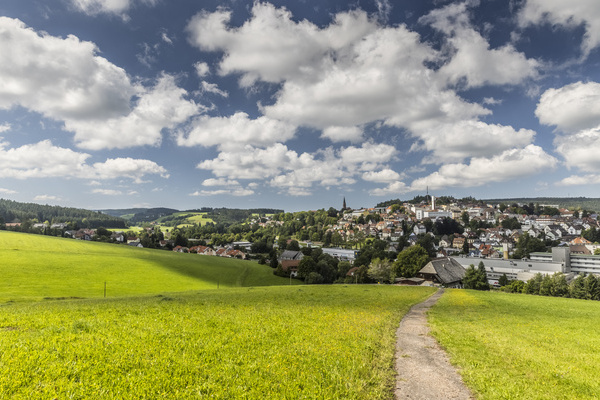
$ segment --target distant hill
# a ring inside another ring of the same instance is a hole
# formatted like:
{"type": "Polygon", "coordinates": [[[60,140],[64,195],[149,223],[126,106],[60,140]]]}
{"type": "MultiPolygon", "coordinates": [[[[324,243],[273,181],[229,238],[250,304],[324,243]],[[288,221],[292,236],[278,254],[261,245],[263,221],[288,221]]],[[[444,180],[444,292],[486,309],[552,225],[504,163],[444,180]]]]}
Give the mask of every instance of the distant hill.
{"type": "Polygon", "coordinates": [[[160,218],[179,212],[179,210],[168,208],[133,208],[129,209],[113,209],[99,210],[106,214],[122,218],[127,220],[134,224],[154,221],[160,218]]]}
{"type": "Polygon", "coordinates": [[[83,209],[18,202],[4,199],[0,199],[0,223],[21,222],[37,220],[38,222],[42,223],[47,221],[51,223],[70,223],[80,227],[97,228],[101,226],[109,228],[126,228],[126,221],[121,218],[96,211],[92,211],[83,209]]]}
{"type": "Polygon", "coordinates": [[[514,198],[492,199],[481,200],[487,203],[499,204],[502,203],[509,205],[515,203],[521,203],[525,204],[534,203],[549,205],[556,205],[560,208],[566,208],[579,209],[591,211],[600,211],[600,198],[574,197],[535,197],[531,198],[514,198]]]}

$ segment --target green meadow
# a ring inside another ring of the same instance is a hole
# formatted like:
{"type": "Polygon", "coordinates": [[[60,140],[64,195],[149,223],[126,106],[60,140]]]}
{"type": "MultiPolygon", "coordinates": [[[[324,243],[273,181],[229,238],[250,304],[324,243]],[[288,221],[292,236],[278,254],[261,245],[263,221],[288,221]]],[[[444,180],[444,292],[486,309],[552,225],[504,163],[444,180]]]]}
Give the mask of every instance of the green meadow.
{"type": "Polygon", "coordinates": [[[600,302],[494,292],[490,293],[467,290],[448,290],[430,311],[429,318],[433,334],[448,352],[452,362],[459,368],[466,384],[482,399],[596,399],[600,396],[600,382],[598,378],[598,366],[600,362],[600,302]]]}
{"type": "Polygon", "coordinates": [[[176,294],[116,299],[97,299],[12,303],[0,306],[0,393],[11,399],[53,398],[102,399],[200,399],[393,399],[395,332],[401,318],[411,305],[425,299],[434,289],[375,285],[337,286],[288,286],[208,290],[176,294]]]}
{"type": "MultiPolygon", "coordinates": [[[[43,298],[74,297],[103,297],[105,281],[107,297],[113,297],[218,288],[291,284],[289,279],[274,276],[270,267],[250,261],[172,252],[161,250],[137,248],[131,246],[81,241],[69,239],[4,231],[0,231],[0,302],[12,300],[39,300],[43,298]]],[[[293,284],[300,283],[294,280],[293,284]]]]}

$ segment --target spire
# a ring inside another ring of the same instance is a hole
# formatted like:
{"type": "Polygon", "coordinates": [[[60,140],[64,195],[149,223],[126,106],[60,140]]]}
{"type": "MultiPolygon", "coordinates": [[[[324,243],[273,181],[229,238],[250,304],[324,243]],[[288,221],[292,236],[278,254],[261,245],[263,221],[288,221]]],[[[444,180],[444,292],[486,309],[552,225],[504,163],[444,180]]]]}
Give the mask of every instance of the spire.
{"type": "Polygon", "coordinates": [[[343,199],[343,205],[342,210],[345,210],[347,207],[345,197],[343,199]]]}

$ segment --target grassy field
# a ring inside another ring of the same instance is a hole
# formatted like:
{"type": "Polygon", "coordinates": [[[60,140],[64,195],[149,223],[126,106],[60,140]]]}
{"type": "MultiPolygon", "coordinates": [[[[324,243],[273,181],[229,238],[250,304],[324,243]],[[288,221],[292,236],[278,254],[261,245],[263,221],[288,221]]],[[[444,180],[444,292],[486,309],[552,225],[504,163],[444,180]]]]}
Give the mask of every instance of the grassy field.
{"type": "Polygon", "coordinates": [[[598,366],[600,362],[600,302],[570,299],[500,293],[489,293],[464,290],[449,290],[429,313],[433,334],[447,350],[453,362],[461,369],[464,380],[483,399],[598,399],[600,392],[600,382],[598,378],[598,366]]]}
{"type": "Polygon", "coordinates": [[[402,316],[410,306],[431,294],[433,289],[376,285],[336,286],[287,286],[200,291],[193,293],[123,299],[72,300],[38,303],[17,303],[0,306],[0,393],[11,399],[51,398],[104,399],[126,398],[145,399],[393,399],[395,331],[402,316]]]}
{"type": "Polygon", "coordinates": [[[162,250],[136,248],[123,245],[90,242],[5,231],[0,231],[0,302],[12,300],[37,300],[47,297],[102,297],[104,293],[104,282],[107,282],[107,296],[112,297],[216,288],[290,284],[289,279],[274,276],[270,267],[249,261],[171,252],[162,250]]]}

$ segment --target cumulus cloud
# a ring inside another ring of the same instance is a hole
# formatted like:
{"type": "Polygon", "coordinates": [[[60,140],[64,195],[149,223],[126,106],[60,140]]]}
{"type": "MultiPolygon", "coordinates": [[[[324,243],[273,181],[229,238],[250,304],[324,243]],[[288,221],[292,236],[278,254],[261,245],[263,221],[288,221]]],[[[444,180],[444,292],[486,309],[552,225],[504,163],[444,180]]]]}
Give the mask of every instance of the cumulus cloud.
{"type": "Polygon", "coordinates": [[[557,136],[554,141],[556,147],[556,151],[564,157],[567,167],[571,168],[575,167],[588,172],[600,172],[600,159],[597,154],[600,154],[600,126],[594,129],[585,130],[569,135],[557,136]]]}
{"type": "Polygon", "coordinates": [[[210,74],[210,68],[207,63],[203,62],[197,62],[194,66],[198,77],[202,78],[210,74]]]}
{"type": "Polygon", "coordinates": [[[92,150],[119,148],[146,145],[158,145],[162,141],[162,129],[173,129],[187,121],[193,116],[199,113],[202,107],[191,100],[186,100],[187,91],[177,86],[173,76],[164,74],[158,80],[154,87],[142,90],[133,110],[126,115],[105,120],[100,124],[93,120],[65,120],[66,129],[75,132],[75,141],[80,147],[92,150]]]}
{"type": "Polygon", "coordinates": [[[0,176],[20,179],[61,177],[65,178],[102,179],[129,178],[139,183],[143,177],[147,175],[157,174],[165,178],[169,175],[164,168],[153,162],[148,160],[125,158],[108,159],[104,162],[90,165],[87,161],[89,154],[76,152],[70,149],[54,146],[48,139],[40,142],[15,148],[6,148],[6,143],[0,143],[0,176]]]}
{"type": "Polygon", "coordinates": [[[450,187],[474,187],[536,174],[555,168],[557,160],[546,152],[540,147],[531,144],[522,149],[510,149],[490,158],[472,158],[469,164],[456,163],[443,165],[440,169],[427,177],[419,178],[413,181],[410,188],[411,191],[430,189],[438,189],[450,187]]]}
{"type": "Polygon", "coordinates": [[[519,20],[522,26],[535,25],[545,23],[549,23],[553,25],[562,25],[566,27],[573,28],[580,26],[585,27],[585,33],[581,48],[583,56],[587,57],[592,50],[600,45],[600,8],[595,0],[574,0],[566,2],[562,0],[527,0],[525,4],[519,13],[519,20]]]}
{"type": "Polygon", "coordinates": [[[540,66],[539,62],[533,59],[527,59],[524,54],[517,51],[510,43],[492,50],[487,40],[471,26],[469,19],[469,2],[462,3],[453,3],[439,9],[434,10],[419,20],[421,23],[428,24],[447,35],[447,45],[449,49],[448,59],[438,72],[453,84],[464,83],[466,87],[477,87],[485,85],[516,85],[529,78],[536,78],[537,70],[540,66]]]}
{"type": "Polygon", "coordinates": [[[541,123],[547,125],[554,125],[564,132],[574,132],[587,129],[595,128],[600,126],[600,83],[594,82],[577,82],[557,89],[549,89],[543,93],[537,106],[535,113],[541,123]]]}
{"type": "Polygon", "coordinates": [[[97,55],[98,49],[93,43],[82,41],[71,35],[65,38],[54,37],[45,33],[38,33],[18,20],[0,16],[0,51],[4,56],[0,68],[0,109],[9,109],[15,106],[21,106],[57,121],[64,121],[65,130],[75,132],[75,140],[81,147],[93,150],[108,148],[121,148],[143,145],[155,145],[161,142],[161,129],[172,129],[200,111],[201,107],[190,100],[185,99],[187,92],[176,85],[174,77],[165,74],[160,77],[154,87],[146,88],[132,82],[124,70],[112,64],[104,58],[97,55]]]}
{"type": "Polygon", "coordinates": [[[399,195],[407,192],[408,188],[405,183],[399,181],[395,181],[397,182],[392,182],[383,188],[376,188],[370,191],[369,193],[374,196],[384,196],[399,195]]]}
{"type": "Polygon", "coordinates": [[[0,193],[5,194],[14,194],[19,193],[16,191],[11,189],[1,188],[0,189],[0,193]]]}
{"type": "Polygon", "coordinates": [[[466,158],[475,157],[489,157],[515,147],[523,147],[531,143],[535,135],[535,131],[524,129],[516,131],[513,127],[485,123],[480,121],[466,120],[448,124],[442,124],[431,129],[424,129],[416,135],[423,143],[422,147],[433,152],[423,161],[429,163],[438,163],[462,161],[466,158]]]}
{"type": "Polygon", "coordinates": [[[400,174],[388,168],[378,171],[370,171],[366,172],[362,175],[362,179],[366,181],[379,182],[392,182],[400,180],[400,174]]]}
{"type": "Polygon", "coordinates": [[[10,130],[11,128],[11,124],[7,123],[2,123],[4,124],[0,124],[0,133],[6,132],[10,130]]]}
{"type": "Polygon", "coordinates": [[[330,139],[333,142],[340,142],[344,141],[357,142],[361,141],[363,138],[363,130],[358,127],[348,127],[332,126],[324,129],[322,133],[322,137],[330,139]]]}
{"type": "Polygon", "coordinates": [[[589,174],[587,175],[573,175],[563,179],[556,184],[562,186],[588,185],[600,184],[600,174],[589,174]]]}
{"type": "Polygon", "coordinates": [[[265,147],[278,142],[285,142],[294,136],[296,127],[288,123],[276,120],[263,116],[252,120],[245,112],[238,112],[228,117],[218,117],[202,116],[193,121],[190,132],[179,132],[176,142],[181,146],[200,146],[207,147],[216,146],[222,150],[238,149],[247,145],[258,147],[265,147]]]}
{"type": "Polygon", "coordinates": [[[238,186],[240,185],[238,181],[234,180],[229,180],[221,178],[216,179],[214,178],[210,178],[203,181],[202,185],[211,187],[214,186],[238,186]]]}
{"type": "MultiPolygon", "coordinates": [[[[384,170],[389,169],[387,165],[397,153],[396,149],[392,146],[384,144],[375,144],[367,142],[359,147],[352,146],[336,150],[328,148],[312,153],[303,153],[299,154],[281,143],[277,143],[264,149],[252,147],[248,145],[235,151],[221,151],[217,158],[199,163],[197,168],[209,170],[224,182],[224,179],[247,179],[251,180],[270,179],[269,184],[291,195],[304,195],[312,193],[311,189],[316,185],[327,187],[355,184],[356,178],[366,172],[378,169],[384,170]]],[[[380,172],[380,177],[391,172],[380,172]]]]}

